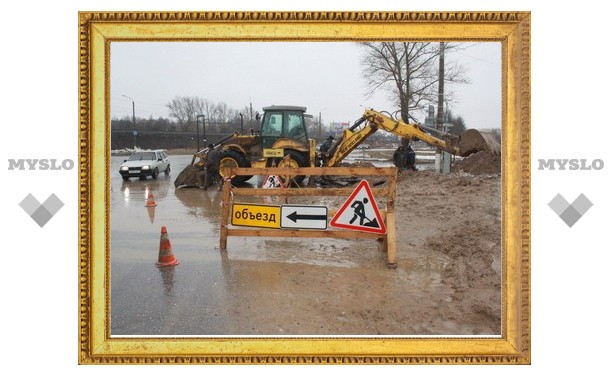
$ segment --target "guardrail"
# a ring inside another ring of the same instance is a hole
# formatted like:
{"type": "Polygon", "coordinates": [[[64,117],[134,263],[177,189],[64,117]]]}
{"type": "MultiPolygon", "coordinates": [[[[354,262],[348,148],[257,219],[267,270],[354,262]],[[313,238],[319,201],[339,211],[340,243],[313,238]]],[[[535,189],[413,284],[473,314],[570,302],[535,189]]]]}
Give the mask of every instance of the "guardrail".
{"type": "MultiPolygon", "coordinates": [[[[280,210],[272,209],[275,205],[261,204],[241,204],[235,201],[236,197],[249,196],[275,196],[287,198],[294,196],[319,196],[323,197],[340,196],[351,196],[357,188],[323,188],[307,187],[269,188],[247,188],[233,187],[228,179],[224,180],[222,188],[222,204],[220,226],[220,250],[227,251],[227,238],[231,236],[254,237],[290,237],[313,238],[378,239],[380,249],[386,256],[388,266],[394,268],[397,263],[396,232],[394,207],[397,185],[397,168],[380,168],[370,167],[364,168],[342,167],[325,168],[316,167],[294,168],[285,167],[269,168],[241,168],[233,167],[226,170],[230,178],[235,175],[264,176],[277,175],[282,177],[309,176],[353,176],[360,177],[383,176],[387,179],[379,186],[367,188],[373,197],[385,197],[384,208],[379,210],[385,232],[368,232],[366,227],[354,226],[360,230],[328,229],[329,219],[337,215],[338,209],[348,211],[347,206],[328,211],[325,217],[325,229],[307,229],[278,227],[276,223],[287,219],[270,219],[282,216],[280,210]],[[254,223],[244,227],[250,220],[254,223]],[[236,207],[236,211],[231,211],[236,207]]],[[[323,215],[303,215],[308,218],[323,220],[323,215]]],[[[277,207],[299,207],[299,204],[284,204],[277,207]]]]}

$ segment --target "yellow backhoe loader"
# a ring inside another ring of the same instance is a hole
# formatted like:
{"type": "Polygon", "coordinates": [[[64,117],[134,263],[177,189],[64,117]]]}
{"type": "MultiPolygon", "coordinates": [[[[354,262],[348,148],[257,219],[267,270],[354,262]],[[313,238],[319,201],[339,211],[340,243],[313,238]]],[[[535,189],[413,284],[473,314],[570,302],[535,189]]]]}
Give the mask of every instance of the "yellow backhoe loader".
{"type": "MultiPolygon", "coordinates": [[[[468,156],[478,151],[487,151],[499,154],[500,146],[492,136],[473,129],[468,130],[460,136],[444,133],[415,124],[409,124],[385,114],[371,109],[365,110],[363,116],[349,128],[344,130],[342,136],[336,140],[328,151],[317,153],[316,148],[316,140],[308,138],[304,120],[306,108],[295,106],[272,106],[264,108],[260,131],[251,135],[232,134],[213,144],[213,148],[220,151],[219,172],[224,177],[225,167],[270,167],[274,166],[293,167],[323,166],[330,167],[339,166],[342,160],[377,130],[383,130],[409,140],[419,140],[458,156],[468,156]]],[[[204,169],[209,147],[195,153],[190,165],[181,172],[174,183],[175,187],[200,186],[200,172],[204,169]]],[[[249,180],[251,176],[236,176],[231,178],[233,185],[249,180]]],[[[295,177],[293,181],[300,182],[304,177],[295,177]]]]}

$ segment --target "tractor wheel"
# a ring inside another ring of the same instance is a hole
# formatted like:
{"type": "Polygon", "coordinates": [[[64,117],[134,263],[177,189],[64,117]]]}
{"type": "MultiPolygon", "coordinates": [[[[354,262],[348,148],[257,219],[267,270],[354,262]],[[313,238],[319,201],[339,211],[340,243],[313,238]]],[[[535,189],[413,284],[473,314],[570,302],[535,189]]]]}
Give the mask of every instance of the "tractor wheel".
{"type": "MultiPolygon", "coordinates": [[[[219,162],[219,173],[222,177],[226,178],[225,168],[232,167],[250,167],[250,163],[248,159],[241,153],[237,151],[231,150],[227,150],[222,152],[219,162]]],[[[251,176],[234,176],[231,181],[232,185],[236,185],[244,182],[252,178],[252,174],[251,176]]]]}
{"type": "MultiPolygon", "coordinates": [[[[290,167],[294,168],[303,167],[308,167],[309,165],[307,160],[305,156],[301,153],[297,151],[291,150],[287,150],[285,153],[285,158],[275,160],[276,167],[290,167]]],[[[304,174],[299,176],[294,176],[282,177],[283,181],[290,184],[292,180],[299,185],[302,183],[305,178],[304,174]]]]}

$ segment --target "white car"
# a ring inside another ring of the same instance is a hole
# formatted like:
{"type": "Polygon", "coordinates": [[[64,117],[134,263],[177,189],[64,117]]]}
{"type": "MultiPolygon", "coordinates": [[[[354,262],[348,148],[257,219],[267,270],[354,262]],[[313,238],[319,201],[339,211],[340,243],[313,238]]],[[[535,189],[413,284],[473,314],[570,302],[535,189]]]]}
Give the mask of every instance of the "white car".
{"type": "Polygon", "coordinates": [[[135,152],[126,160],[121,165],[119,171],[123,179],[127,181],[131,177],[138,177],[144,180],[148,175],[155,180],[162,171],[167,175],[170,173],[170,163],[166,152],[162,150],[154,150],[152,151],[143,151],[135,152]]]}

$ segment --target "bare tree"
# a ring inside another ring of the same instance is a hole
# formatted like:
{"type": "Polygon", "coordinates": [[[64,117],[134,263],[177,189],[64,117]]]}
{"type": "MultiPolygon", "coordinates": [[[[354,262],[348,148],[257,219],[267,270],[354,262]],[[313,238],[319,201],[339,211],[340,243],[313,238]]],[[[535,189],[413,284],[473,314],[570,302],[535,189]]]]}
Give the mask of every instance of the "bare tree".
{"type": "Polygon", "coordinates": [[[195,128],[195,124],[197,115],[202,113],[204,106],[205,100],[198,97],[176,96],[166,105],[170,111],[170,117],[176,118],[179,124],[179,127],[184,131],[195,128]]]}
{"type": "Polygon", "coordinates": [[[214,117],[217,122],[223,123],[228,121],[229,119],[229,108],[227,104],[223,102],[218,102],[214,109],[214,117]]]}
{"type": "MultiPolygon", "coordinates": [[[[438,70],[437,64],[440,53],[440,44],[429,42],[362,42],[366,50],[362,63],[364,69],[363,74],[368,83],[369,95],[379,90],[385,90],[390,91],[392,99],[398,107],[403,121],[408,122],[415,121],[412,112],[424,110],[426,106],[434,102],[438,94],[438,70]]],[[[463,68],[459,65],[445,62],[445,75],[444,80],[448,82],[465,82],[463,68]]],[[[458,46],[458,45],[445,44],[446,52],[458,46]]],[[[445,96],[445,100],[449,102],[449,96],[445,96]]]]}

